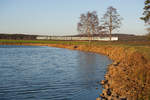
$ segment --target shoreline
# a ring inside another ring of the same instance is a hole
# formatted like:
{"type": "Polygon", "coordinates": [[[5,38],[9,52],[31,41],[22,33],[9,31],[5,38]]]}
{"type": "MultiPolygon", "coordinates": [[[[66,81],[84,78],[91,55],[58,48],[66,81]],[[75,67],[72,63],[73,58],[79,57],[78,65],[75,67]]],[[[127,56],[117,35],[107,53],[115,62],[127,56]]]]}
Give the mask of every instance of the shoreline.
{"type": "Polygon", "coordinates": [[[67,49],[85,51],[92,52],[100,54],[103,54],[107,56],[111,59],[112,59],[113,63],[108,66],[108,68],[107,72],[105,76],[104,75],[105,79],[100,82],[104,88],[102,92],[104,92],[99,96],[103,99],[102,100],[107,98],[109,100],[113,99],[114,100],[136,100],[141,99],[148,100],[150,95],[150,91],[149,93],[150,87],[150,64],[149,59],[147,59],[144,55],[130,47],[113,46],[109,45],[98,46],[90,45],[78,45],[60,44],[32,43],[0,43],[0,45],[18,45],[37,46],[47,46],[52,47],[65,48],[67,49]]]}

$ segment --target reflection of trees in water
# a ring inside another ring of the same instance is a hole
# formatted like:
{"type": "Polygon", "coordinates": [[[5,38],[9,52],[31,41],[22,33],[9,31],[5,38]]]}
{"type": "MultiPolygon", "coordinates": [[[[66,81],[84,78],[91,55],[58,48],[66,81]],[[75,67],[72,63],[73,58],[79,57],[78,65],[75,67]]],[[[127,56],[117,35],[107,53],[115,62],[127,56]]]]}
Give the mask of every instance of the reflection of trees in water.
{"type": "Polygon", "coordinates": [[[96,57],[97,55],[93,53],[82,52],[78,52],[78,59],[77,57],[78,61],[79,66],[78,64],[79,68],[78,66],[79,70],[78,68],[78,74],[81,80],[82,79],[81,81],[83,81],[83,83],[85,83],[87,87],[85,88],[89,88],[93,86],[90,85],[95,85],[96,75],[95,77],[96,73],[96,65],[97,67],[96,62],[96,57]]]}

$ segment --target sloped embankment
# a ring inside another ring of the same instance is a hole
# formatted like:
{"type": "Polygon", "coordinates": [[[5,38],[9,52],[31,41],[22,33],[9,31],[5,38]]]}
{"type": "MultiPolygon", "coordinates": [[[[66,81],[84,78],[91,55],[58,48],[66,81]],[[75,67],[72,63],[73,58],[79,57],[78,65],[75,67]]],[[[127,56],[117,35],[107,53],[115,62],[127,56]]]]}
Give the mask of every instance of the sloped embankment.
{"type": "Polygon", "coordinates": [[[128,99],[129,100],[149,100],[150,98],[150,64],[148,63],[148,59],[145,58],[144,55],[143,55],[137,51],[131,48],[113,47],[111,48],[110,46],[105,52],[105,54],[110,55],[108,56],[114,60],[114,63],[110,65],[109,65],[107,74],[105,76],[105,81],[104,79],[101,83],[103,84],[104,88],[103,92],[101,95],[102,98],[107,98],[110,100],[112,99],[115,100],[119,99],[124,100],[128,99]]]}

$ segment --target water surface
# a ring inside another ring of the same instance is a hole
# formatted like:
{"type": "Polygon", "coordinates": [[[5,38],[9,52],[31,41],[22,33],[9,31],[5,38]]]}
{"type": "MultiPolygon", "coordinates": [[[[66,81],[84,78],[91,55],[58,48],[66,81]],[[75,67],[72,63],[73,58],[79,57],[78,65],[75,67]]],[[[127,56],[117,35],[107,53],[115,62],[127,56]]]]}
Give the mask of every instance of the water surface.
{"type": "Polygon", "coordinates": [[[75,51],[65,49],[49,47],[24,46],[16,46],[4,45],[0,45],[0,100],[95,100],[95,99],[101,91],[101,86],[95,82],[102,80],[106,71],[107,65],[111,63],[111,60],[106,57],[107,56],[99,55],[94,53],[75,51]],[[100,89],[96,90],[97,86],[100,89]]]}

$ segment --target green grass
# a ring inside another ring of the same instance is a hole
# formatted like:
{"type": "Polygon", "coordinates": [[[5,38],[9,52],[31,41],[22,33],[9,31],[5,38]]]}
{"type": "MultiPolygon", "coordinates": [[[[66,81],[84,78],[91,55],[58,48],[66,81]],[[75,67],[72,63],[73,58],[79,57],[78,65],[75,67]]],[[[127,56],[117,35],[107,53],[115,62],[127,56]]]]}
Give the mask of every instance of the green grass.
{"type": "MultiPolygon", "coordinates": [[[[91,45],[96,46],[116,46],[128,48],[133,48],[137,51],[140,52],[145,55],[149,60],[150,58],[150,42],[140,42],[142,41],[138,42],[125,42],[121,41],[109,42],[92,41],[91,44],[91,45]]],[[[14,43],[14,44],[17,43],[35,43],[50,44],[59,44],[74,45],[89,45],[89,42],[87,41],[60,41],[44,40],[12,40],[4,39],[0,39],[0,43],[5,43],[3,44],[7,43],[11,43],[9,44],[14,43]]]]}
{"type": "Polygon", "coordinates": [[[84,44],[82,45],[88,44],[88,41],[56,41],[42,40],[10,40],[0,39],[0,43],[36,43],[49,44],[69,44],[80,45],[84,44]]]}
{"type": "MultiPolygon", "coordinates": [[[[46,43],[53,44],[67,44],[82,45],[86,45],[90,43],[87,41],[61,41],[47,40],[12,40],[4,39],[0,39],[0,43],[44,43],[48,44],[46,43]]],[[[94,45],[105,45],[120,46],[150,46],[150,42],[122,42],[118,41],[112,42],[108,42],[96,41],[92,41],[91,44],[94,45]]]]}

